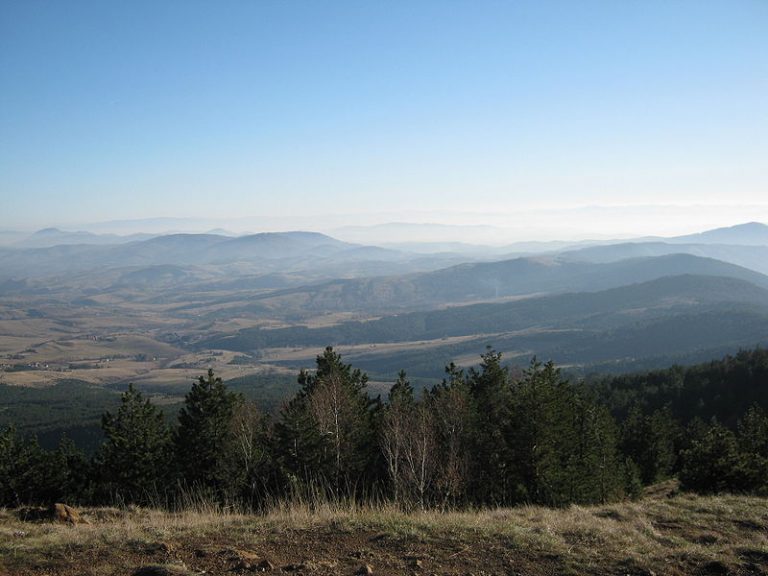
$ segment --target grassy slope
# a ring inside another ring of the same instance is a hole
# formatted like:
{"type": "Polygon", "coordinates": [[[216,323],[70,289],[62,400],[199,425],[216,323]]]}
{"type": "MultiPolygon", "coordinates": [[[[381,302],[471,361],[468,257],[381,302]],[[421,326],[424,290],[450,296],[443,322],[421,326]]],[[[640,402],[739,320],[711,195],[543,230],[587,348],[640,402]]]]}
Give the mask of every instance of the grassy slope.
{"type": "Polygon", "coordinates": [[[479,512],[405,514],[389,510],[336,510],[323,507],[311,513],[305,508],[278,509],[263,517],[208,511],[173,514],[149,510],[89,510],[91,524],[71,527],[19,521],[11,510],[0,514],[0,573],[25,575],[54,574],[129,574],[138,567],[153,564],[184,565],[193,573],[224,574],[242,572],[245,564],[270,559],[278,573],[282,570],[305,574],[351,575],[364,563],[372,565],[375,574],[607,574],[768,574],[768,499],[737,496],[701,497],[678,495],[671,497],[648,497],[640,502],[556,510],[534,507],[479,512]]]}

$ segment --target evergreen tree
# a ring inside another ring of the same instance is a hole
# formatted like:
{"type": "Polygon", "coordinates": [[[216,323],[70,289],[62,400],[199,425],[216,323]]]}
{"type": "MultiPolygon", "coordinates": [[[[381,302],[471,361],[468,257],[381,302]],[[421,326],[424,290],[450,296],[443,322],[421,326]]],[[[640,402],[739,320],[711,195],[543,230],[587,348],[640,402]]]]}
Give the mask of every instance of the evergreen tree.
{"type": "Polygon", "coordinates": [[[747,489],[752,492],[763,494],[768,493],[768,416],[763,409],[756,405],[752,405],[738,425],[738,438],[739,448],[744,461],[747,489]]]}
{"type": "Polygon", "coordinates": [[[678,435],[678,426],[674,420],[668,407],[660,410],[656,410],[649,416],[643,413],[640,406],[636,404],[630,411],[622,424],[621,437],[621,448],[623,453],[630,458],[638,467],[642,483],[648,485],[668,478],[671,474],[676,461],[675,441],[678,435]]]}
{"type": "Polygon", "coordinates": [[[232,424],[233,417],[237,407],[243,400],[241,395],[229,391],[221,378],[215,376],[213,370],[209,369],[206,377],[200,376],[186,396],[184,405],[179,414],[179,426],[175,435],[175,453],[177,469],[181,482],[188,486],[209,491],[213,496],[221,498],[230,497],[240,489],[242,482],[242,470],[235,465],[235,441],[232,424]]]}
{"type": "Polygon", "coordinates": [[[560,494],[562,487],[556,485],[555,480],[562,472],[562,465],[557,448],[559,444],[573,441],[567,436],[569,416],[561,412],[568,391],[563,385],[559,371],[552,362],[543,364],[534,358],[522,378],[513,389],[514,411],[510,442],[515,455],[513,477],[516,483],[515,499],[533,503],[556,504],[561,500],[560,494]]]}
{"type": "Polygon", "coordinates": [[[758,456],[764,458],[768,458],[768,415],[759,405],[755,404],[749,408],[747,412],[738,424],[739,440],[740,450],[747,454],[758,456]]]}
{"type": "Polygon", "coordinates": [[[552,362],[542,364],[534,359],[522,378],[513,388],[513,420],[510,443],[514,454],[513,473],[518,485],[518,500],[558,506],[574,502],[582,503],[603,502],[622,495],[624,480],[619,460],[617,436],[615,423],[607,410],[589,398],[579,394],[561,375],[552,362]]]}
{"type": "Polygon", "coordinates": [[[285,485],[281,491],[292,497],[295,491],[303,489],[320,480],[319,473],[322,439],[316,426],[311,412],[308,408],[310,389],[308,375],[303,368],[297,378],[301,388],[293,398],[283,406],[278,420],[275,425],[275,457],[285,478],[285,485]]]}
{"type": "Polygon", "coordinates": [[[14,427],[9,427],[0,432],[0,506],[5,507],[17,506],[22,504],[22,495],[20,491],[18,470],[25,468],[26,464],[21,458],[22,454],[19,445],[19,439],[16,431],[14,427]]]}
{"type": "Polygon", "coordinates": [[[474,497],[487,504],[499,505],[508,504],[514,500],[514,487],[510,473],[513,456],[509,442],[512,423],[511,385],[508,368],[501,364],[502,355],[489,347],[481,357],[480,370],[471,369],[468,380],[473,402],[472,408],[475,416],[472,434],[472,490],[474,497]]]}
{"type": "Polygon", "coordinates": [[[162,412],[130,384],[127,391],[122,394],[121,404],[116,413],[106,412],[102,417],[101,425],[106,438],[97,457],[102,479],[101,488],[111,496],[132,502],[148,503],[152,497],[165,490],[164,485],[168,477],[168,461],[170,454],[170,431],[164,419],[162,412]]]}
{"type": "Polygon", "coordinates": [[[627,457],[625,458],[622,470],[624,481],[624,494],[631,499],[635,500],[641,497],[643,492],[643,486],[639,468],[632,459],[627,457]]]}
{"type": "Polygon", "coordinates": [[[566,397],[568,405],[564,407],[564,412],[570,411],[572,428],[563,438],[572,438],[572,443],[566,442],[561,443],[558,448],[561,453],[560,461],[564,463],[559,481],[567,486],[567,490],[561,493],[559,505],[571,502],[582,503],[601,503],[618,498],[624,493],[625,479],[619,460],[617,429],[615,422],[606,408],[573,392],[566,397]]]}
{"type": "Polygon", "coordinates": [[[682,488],[701,493],[739,492],[748,488],[748,476],[746,472],[744,458],[740,452],[736,437],[734,433],[717,422],[713,422],[705,433],[698,439],[692,440],[690,447],[682,451],[681,455],[682,465],[679,476],[682,488]]]}
{"type": "Polygon", "coordinates": [[[77,494],[77,487],[73,481],[74,477],[70,465],[80,464],[84,459],[80,453],[76,451],[70,443],[64,441],[57,450],[47,451],[41,448],[36,439],[26,440],[20,437],[14,427],[9,427],[0,434],[0,506],[18,506],[26,504],[47,505],[65,498],[74,498],[77,494]]]}
{"type": "Polygon", "coordinates": [[[388,403],[390,406],[395,405],[406,405],[414,403],[414,392],[413,387],[408,379],[405,371],[400,369],[397,379],[390,390],[388,396],[388,403]]]}
{"type": "Polygon", "coordinates": [[[87,458],[71,439],[65,436],[60,441],[55,453],[54,459],[58,466],[58,474],[54,474],[55,481],[61,492],[60,500],[70,503],[85,502],[94,502],[95,491],[99,476],[93,464],[93,460],[87,458]]]}

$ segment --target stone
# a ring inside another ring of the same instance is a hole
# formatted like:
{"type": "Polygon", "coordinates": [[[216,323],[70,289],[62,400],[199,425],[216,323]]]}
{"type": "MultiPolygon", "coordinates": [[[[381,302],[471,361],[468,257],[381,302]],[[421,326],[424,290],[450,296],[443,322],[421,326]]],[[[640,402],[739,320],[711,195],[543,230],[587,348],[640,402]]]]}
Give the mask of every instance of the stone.
{"type": "Polygon", "coordinates": [[[268,560],[264,559],[255,566],[255,571],[260,572],[268,572],[274,570],[275,566],[268,560]]]}
{"type": "Polygon", "coordinates": [[[140,568],[133,572],[131,576],[190,576],[192,573],[182,566],[166,565],[148,565],[140,568]]]}

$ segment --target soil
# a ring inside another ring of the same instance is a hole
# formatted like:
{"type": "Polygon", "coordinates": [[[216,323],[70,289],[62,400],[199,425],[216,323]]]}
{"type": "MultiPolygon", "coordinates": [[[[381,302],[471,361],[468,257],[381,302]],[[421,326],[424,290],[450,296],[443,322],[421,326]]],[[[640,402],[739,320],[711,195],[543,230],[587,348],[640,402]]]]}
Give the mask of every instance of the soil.
{"type": "Polygon", "coordinates": [[[560,558],[526,554],[507,545],[500,539],[481,540],[469,544],[449,538],[434,541],[405,537],[396,537],[374,532],[345,532],[323,529],[256,535],[248,545],[235,547],[224,537],[185,538],[184,542],[165,541],[112,548],[75,549],[53,552],[34,565],[20,567],[6,573],[21,576],[72,576],[122,574],[131,575],[143,567],[158,567],[154,572],[144,571],[146,576],[181,574],[235,575],[268,572],[298,576],[329,576],[367,574],[397,575],[402,574],[482,576],[499,575],[547,575],[576,574],[560,558]]]}

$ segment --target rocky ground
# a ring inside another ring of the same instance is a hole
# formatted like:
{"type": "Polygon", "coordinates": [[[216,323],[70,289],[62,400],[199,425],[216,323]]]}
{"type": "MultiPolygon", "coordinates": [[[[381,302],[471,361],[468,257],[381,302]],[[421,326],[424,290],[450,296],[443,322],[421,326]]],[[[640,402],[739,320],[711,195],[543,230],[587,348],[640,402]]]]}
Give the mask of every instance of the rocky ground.
{"type": "Polygon", "coordinates": [[[142,509],[83,509],[79,514],[87,523],[56,522],[24,510],[0,511],[0,574],[31,576],[52,575],[124,575],[149,576],[202,574],[233,575],[263,572],[299,575],[413,574],[434,575],[559,575],[563,574],[622,575],[768,575],[768,499],[736,496],[704,497],[669,495],[644,498],[640,501],[593,507],[573,507],[557,510],[532,507],[477,512],[404,514],[393,510],[352,510],[325,506],[312,510],[302,506],[279,509],[267,515],[252,516],[212,509],[173,513],[142,509]]]}

